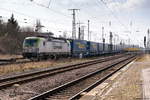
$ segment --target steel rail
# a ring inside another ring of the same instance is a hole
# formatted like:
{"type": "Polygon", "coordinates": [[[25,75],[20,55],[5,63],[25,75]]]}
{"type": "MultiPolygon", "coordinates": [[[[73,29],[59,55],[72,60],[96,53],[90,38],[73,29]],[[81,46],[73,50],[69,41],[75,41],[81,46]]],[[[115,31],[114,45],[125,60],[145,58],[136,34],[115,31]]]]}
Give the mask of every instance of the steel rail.
{"type": "Polygon", "coordinates": [[[43,78],[51,75],[51,76],[56,74],[72,70],[85,67],[89,67],[88,66],[100,63],[109,61],[113,59],[119,59],[119,57],[122,58],[120,57],[124,57],[122,54],[121,56],[110,57],[105,59],[100,59],[87,62],[76,64],[66,66],[54,68],[53,69],[49,69],[40,71],[32,72],[20,75],[16,75],[16,76],[9,77],[2,79],[0,79],[0,89],[6,88],[13,85],[14,84],[20,84],[31,81],[37,79],[43,78]]]}
{"type": "Polygon", "coordinates": [[[71,100],[76,100],[82,97],[82,93],[87,92],[88,92],[103,82],[117,72],[125,66],[129,64],[131,62],[137,58],[135,57],[136,58],[132,58],[132,59],[128,61],[119,68],[116,70],[112,72],[106,76],[99,80],[94,83],[88,87],[83,90],[79,92],[75,95],[68,99],[71,100]]]}
{"type": "Polygon", "coordinates": [[[26,58],[12,58],[10,59],[0,59],[0,66],[5,65],[17,64],[28,63],[33,61],[23,61],[17,62],[17,60],[21,60],[26,58]]]}
{"type": "MultiPolygon", "coordinates": [[[[63,91],[68,88],[79,83],[80,82],[85,80],[95,75],[111,68],[117,65],[126,61],[135,57],[136,56],[131,56],[133,57],[129,57],[123,60],[112,64],[107,66],[107,67],[101,69],[91,73],[82,77],[72,81],[60,86],[55,88],[43,93],[29,99],[27,100],[48,100],[46,99],[44,98],[49,98],[49,96],[57,95],[57,93],[61,93],[61,91],[63,91]]],[[[112,73],[111,73],[99,81],[101,81],[101,82],[110,76],[114,73],[116,72],[116,71],[112,73]]],[[[77,96],[81,93],[80,92],[76,94],[79,94],[75,96],[69,99],[74,100],[74,98],[79,97],[77,96]]],[[[124,65],[123,66],[120,68],[124,67],[124,65]]],[[[126,62],[125,66],[126,65],[127,64],[126,62]]],[[[118,68],[117,72],[119,70],[118,68]]],[[[88,90],[90,88],[89,86],[88,90]]]]}

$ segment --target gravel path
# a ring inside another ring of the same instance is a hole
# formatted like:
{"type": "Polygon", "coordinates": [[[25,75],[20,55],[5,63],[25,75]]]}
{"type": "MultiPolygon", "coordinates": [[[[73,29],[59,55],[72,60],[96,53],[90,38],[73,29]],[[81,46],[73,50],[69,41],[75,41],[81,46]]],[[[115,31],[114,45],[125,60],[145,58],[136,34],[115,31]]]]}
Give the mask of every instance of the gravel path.
{"type": "MultiPolygon", "coordinates": [[[[117,60],[113,60],[113,61],[106,62],[92,66],[91,66],[87,68],[75,69],[77,70],[67,72],[57,75],[51,76],[47,78],[45,78],[38,80],[33,81],[29,83],[24,84],[20,86],[16,85],[10,88],[5,90],[1,90],[0,92],[0,96],[2,99],[3,100],[3,98],[8,98],[5,100],[9,99],[7,100],[25,100],[30,97],[37,94],[48,90],[65,83],[72,80],[80,77],[98,69],[99,68],[104,67],[104,66],[112,63],[113,62],[118,61],[118,58],[117,60]],[[18,87],[17,88],[17,89],[14,88],[18,87]]],[[[124,59],[125,58],[120,58],[120,60],[124,59]]]]}
{"type": "Polygon", "coordinates": [[[131,65],[129,69],[117,78],[115,83],[112,85],[112,89],[106,96],[105,93],[102,95],[105,95],[105,97],[102,98],[104,99],[98,99],[101,100],[142,100],[143,95],[142,90],[143,90],[142,87],[142,70],[146,68],[150,68],[150,55],[145,55],[139,59],[134,63],[131,65]]]}

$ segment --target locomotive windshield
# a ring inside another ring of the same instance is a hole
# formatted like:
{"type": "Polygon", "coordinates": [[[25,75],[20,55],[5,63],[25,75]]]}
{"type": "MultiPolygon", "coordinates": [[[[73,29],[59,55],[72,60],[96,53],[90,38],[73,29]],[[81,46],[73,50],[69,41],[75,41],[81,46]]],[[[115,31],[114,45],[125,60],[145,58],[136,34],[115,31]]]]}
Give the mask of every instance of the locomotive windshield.
{"type": "Polygon", "coordinates": [[[37,46],[38,44],[39,39],[26,39],[24,43],[24,46],[29,47],[33,46],[37,46]]]}

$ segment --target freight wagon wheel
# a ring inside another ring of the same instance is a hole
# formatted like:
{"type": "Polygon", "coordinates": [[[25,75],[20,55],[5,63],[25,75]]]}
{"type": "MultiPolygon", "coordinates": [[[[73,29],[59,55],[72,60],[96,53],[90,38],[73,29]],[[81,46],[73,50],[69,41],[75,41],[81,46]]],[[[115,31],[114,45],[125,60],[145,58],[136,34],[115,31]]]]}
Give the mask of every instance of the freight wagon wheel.
{"type": "Polygon", "coordinates": [[[56,55],[52,55],[51,58],[52,59],[56,60],[57,58],[57,56],[56,55]]]}
{"type": "Polygon", "coordinates": [[[44,56],[43,59],[46,60],[50,57],[47,56],[44,56]]]}
{"type": "Polygon", "coordinates": [[[31,61],[39,61],[38,58],[30,58],[31,61]]]}
{"type": "Polygon", "coordinates": [[[43,59],[43,55],[37,55],[36,61],[41,61],[43,59]]]}
{"type": "Polygon", "coordinates": [[[54,58],[54,60],[57,60],[58,58],[59,57],[55,55],[54,58]]]}

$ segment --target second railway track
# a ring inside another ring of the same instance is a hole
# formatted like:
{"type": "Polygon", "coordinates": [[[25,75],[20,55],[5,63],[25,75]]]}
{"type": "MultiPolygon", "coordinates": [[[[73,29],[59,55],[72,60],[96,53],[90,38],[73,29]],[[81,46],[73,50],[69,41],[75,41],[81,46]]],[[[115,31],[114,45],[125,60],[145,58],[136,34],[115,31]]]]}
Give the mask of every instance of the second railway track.
{"type": "MultiPolygon", "coordinates": [[[[29,63],[32,62],[38,62],[38,60],[34,59],[36,60],[32,60],[26,59],[22,57],[18,58],[14,58],[6,59],[0,59],[0,66],[10,65],[15,64],[29,63]]],[[[108,55],[108,57],[109,57],[109,56],[108,55]]],[[[41,61],[42,61],[42,60],[41,59],[41,61]]]]}
{"type": "Polygon", "coordinates": [[[12,58],[10,59],[0,59],[0,66],[9,65],[15,64],[19,64],[32,62],[34,61],[31,61],[24,58],[12,58]],[[21,61],[20,62],[20,60],[21,60],[21,61]]]}

